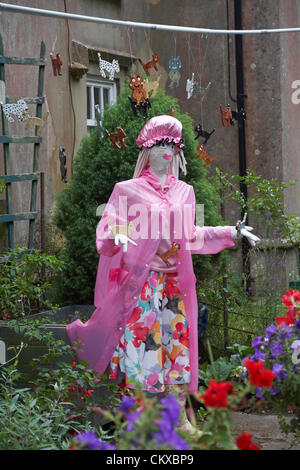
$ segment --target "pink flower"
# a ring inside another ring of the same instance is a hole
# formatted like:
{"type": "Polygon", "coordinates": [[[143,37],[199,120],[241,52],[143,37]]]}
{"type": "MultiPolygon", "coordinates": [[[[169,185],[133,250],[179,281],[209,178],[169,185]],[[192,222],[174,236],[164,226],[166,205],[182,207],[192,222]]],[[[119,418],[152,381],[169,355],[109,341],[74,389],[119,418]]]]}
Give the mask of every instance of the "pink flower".
{"type": "Polygon", "coordinates": [[[158,375],[157,373],[153,373],[149,375],[147,380],[147,384],[152,386],[156,384],[158,380],[158,375]]]}
{"type": "Polygon", "coordinates": [[[159,273],[153,272],[152,273],[152,274],[149,280],[152,286],[155,287],[157,286],[158,274],[159,273]]]}
{"type": "Polygon", "coordinates": [[[151,329],[153,325],[154,324],[156,319],[156,315],[155,312],[151,312],[145,319],[144,321],[145,327],[146,325],[148,329],[151,329]]]}

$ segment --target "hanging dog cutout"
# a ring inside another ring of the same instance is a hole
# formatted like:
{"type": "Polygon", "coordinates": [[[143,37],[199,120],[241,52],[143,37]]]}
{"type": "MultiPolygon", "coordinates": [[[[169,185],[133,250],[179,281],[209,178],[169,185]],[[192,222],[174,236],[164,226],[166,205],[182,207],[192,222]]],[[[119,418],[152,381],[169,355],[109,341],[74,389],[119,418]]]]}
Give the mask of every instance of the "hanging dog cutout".
{"type": "Polygon", "coordinates": [[[59,149],[60,170],[61,174],[61,181],[64,181],[62,182],[67,183],[67,168],[66,161],[67,161],[65,149],[64,147],[60,146],[59,149]]]}
{"type": "MultiPolygon", "coordinates": [[[[238,111],[232,111],[232,118],[238,121],[238,122],[245,121],[246,119],[246,113],[244,108],[242,108],[238,111]]],[[[231,124],[234,125],[234,121],[233,120],[231,124]]]]}
{"type": "Polygon", "coordinates": [[[125,132],[122,128],[123,127],[117,127],[117,132],[111,134],[106,128],[105,131],[109,138],[112,143],[113,143],[114,147],[120,150],[121,146],[117,143],[119,142],[123,148],[126,148],[127,147],[125,142],[124,140],[127,136],[125,132]]]}
{"type": "Polygon", "coordinates": [[[138,74],[135,76],[130,76],[129,86],[132,91],[132,97],[128,97],[134,114],[137,118],[139,110],[141,112],[144,118],[147,118],[147,108],[152,108],[144,86],[144,82],[141,76],[138,74]]]}
{"type": "Polygon", "coordinates": [[[135,77],[131,75],[130,78],[129,87],[131,88],[132,92],[132,98],[136,101],[137,105],[138,106],[139,106],[141,102],[145,102],[146,98],[146,91],[144,87],[144,82],[142,78],[138,73],[135,77]]]}
{"type": "Polygon", "coordinates": [[[197,134],[195,138],[196,141],[199,137],[204,137],[204,142],[203,140],[202,145],[206,145],[206,144],[210,137],[215,131],[215,127],[210,133],[202,129],[202,128],[201,124],[199,124],[195,127],[195,131],[197,134]]]}
{"type": "Polygon", "coordinates": [[[107,61],[102,59],[100,53],[98,53],[100,75],[104,78],[106,78],[105,70],[109,73],[109,80],[114,80],[114,74],[120,72],[120,69],[118,61],[119,60],[113,59],[111,63],[107,61]]]}
{"type": "Polygon", "coordinates": [[[152,58],[153,59],[146,63],[143,63],[141,59],[138,59],[144,70],[147,76],[150,76],[149,69],[154,68],[157,72],[158,70],[157,65],[159,60],[159,56],[157,54],[153,54],[152,58]]]}
{"type": "Polygon", "coordinates": [[[170,81],[169,88],[173,88],[174,86],[179,87],[179,83],[181,76],[180,70],[181,66],[182,66],[181,61],[179,56],[175,58],[173,55],[170,59],[168,64],[169,70],[168,76],[170,81]]]}
{"type": "Polygon", "coordinates": [[[197,83],[199,82],[194,82],[193,91],[193,93],[196,93],[201,95],[205,95],[209,89],[211,85],[211,83],[210,81],[206,87],[199,87],[201,86],[197,83]]]}
{"type": "Polygon", "coordinates": [[[156,81],[151,81],[150,83],[148,79],[145,79],[144,83],[144,87],[146,94],[146,98],[149,98],[149,94],[152,90],[152,93],[151,98],[155,98],[156,95],[159,88],[160,76],[159,76],[156,81]]]}
{"type": "Polygon", "coordinates": [[[42,118],[35,117],[37,116],[30,116],[28,112],[26,111],[22,114],[24,114],[24,119],[26,122],[25,126],[25,130],[29,130],[27,129],[31,126],[36,126],[39,128],[37,134],[37,136],[40,136],[44,125],[48,117],[49,113],[48,111],[42,118]]]}
{"type": "Polygon", "coordinates": [[[230,105],[228,103],[226,111],[223,107],[221,103],[220,106],[220,108],[222,125],[225,127],[229,127],[232,125],[233,125],[232,113],[230,105]]]}
{"type": "Polygon", "coordinates": [[[28,110],[28,108],[27,104],[24,99],[19,99],[16,103],[12,103],[2,104],[2,109],[5,116],[7,118],[8,122],[13,122],[15,121],[14,117],[15,117],[20,121],[24,121],[25,119],[25,114],[28,110]]]}
{"type": "Polygon", "coordinates": [[[61,53],[57,53],[55,58],[53,53],[50,53],[50,58],[52,63],[53,75],[56,76],[61,76],[62,74],[61,67],[63,64],[60,54],[61,53]]]}
{"type": "Polygon", "coordinates": [[[186,85],[187,99],[189,99],[191,98],[193,94],[195,81],[194,78],[194,73],[192,73],[192,77],[190,80],[188,77],[186,85]]]}
{"type": "Polygon", "coordinates": [[[164,261],[167,266],[170,266],[170,263],[168,259],[172,256],[174,256],[178,258],[180,258],[180,254],[179,256],[178,251],[180,248],[180,244],[178,243],[173,242],[170,249],[164,253],[162,254],[158,254],[159,257],[164,261]]]}
{"type": "Polygon", "coordinates": [[[197,146],[197,149],[199,153],[197,156],[195,156],[196,159],[201,158],[205,161],[204,166],[205,167],[206,167],[212,163],[212,162],[220,157],[216,157],[218,156],[212,158],[207,154],[204,148],[204,145],[202,144],[199,146],[197,146]]]}

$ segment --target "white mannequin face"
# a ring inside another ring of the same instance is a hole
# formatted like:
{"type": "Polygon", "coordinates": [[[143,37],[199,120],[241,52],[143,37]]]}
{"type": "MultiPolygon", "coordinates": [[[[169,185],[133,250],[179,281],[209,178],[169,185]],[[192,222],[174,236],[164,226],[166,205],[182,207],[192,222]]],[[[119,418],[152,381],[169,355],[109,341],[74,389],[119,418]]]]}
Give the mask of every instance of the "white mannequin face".
{"type": "Polygon", "coordinates": [[[151,148],[149,157],[149,161],[150,169],[157,175],[160,180],[162,184],[164,184],[169,166],[173,157],[177,152],[177,147],[173,144],[168,144],[162,143],[151,148]]]}

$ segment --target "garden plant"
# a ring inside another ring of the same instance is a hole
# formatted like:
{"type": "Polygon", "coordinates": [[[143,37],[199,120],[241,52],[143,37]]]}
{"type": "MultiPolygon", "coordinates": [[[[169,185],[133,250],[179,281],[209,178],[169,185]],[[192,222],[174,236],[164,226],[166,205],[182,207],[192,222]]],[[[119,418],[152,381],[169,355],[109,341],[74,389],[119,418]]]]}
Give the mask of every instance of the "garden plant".
{"type": "MultiPolygon", "coordinates": [[[[32,314],[70,303],[92,304],[98,257],[95,247],[95,229],[98,221],[97,208],[106,203],[115,183],[132,177],[138,151],[135,140],[144,123],[143,117],[134,117],[128,102],[128,91],[125,86],[116,104],[104,112],[102,126],[112,131],[119,125],[127,130],[126,148],[116,151],[107,137],[100,139],[96,130],[84,138],[74,160],[71,181],[57,197],[52,224],[59,229],[63,242],[57,256],[37,250],[27,254],[21,246],[12,251],[0,265],[0,321],[14,331],[23,335],[23,339],[10,360],[0,366],[0,449],[21,450],[137,450],[141,449],[210,450],[259,450],[259,445],[247,430],[234,439],[232,432],[231,412],[263,402],[268,403],[278,415],[282,430],[293,434],[293,444],[299,440],[300,408],[299,395],[300,291],[290,290],[280,299],[280,291],[275,277],[284,262],[278,249],[282,240],[294,245],[299,239],[299,219],[293,215],[287,216],[282,200],[286,184],[261,178],[252,171],[242,178],[236,175],[222,174],[217,168],[216,177],[207,180],[207,170],[194,157],[197,151],[192,121],[188,114],[181,114],[176,101],[159,90],[149,112],[149,118],[162,113],[169,114],[173,105],[177,118],[182,122],[188,173],[183,179],[194,186],[197,202],[204,204],[204,225],[221,225],[225,223],[218,212],[220,190],[237,203],[242,213],[245,209],[260,227],[266,243],[259,252],[252,250],[251,255],[262,256],[268,260],[261,272],[261,282],[255,296],[245,290],[246,279],[231,272],[227,254],[193,257],[198,284],[198,300],[210,308],[208,335],[209,361],[200,364],[198,393],[189,398],[188,415],[195,428],[195,434],[185,434],[179,427],[180,406],[175,396],[170,395],[161,399],[151,399],[138,389],[134,390],[108,381],[105,375],[100,377],[84,363],[73,360],[74,352],[64,341],[54,339],[46,326],[46,319],[33,319],[32,314]],[[35,374],[30,380],[19,369],[19,359],[32,339],[48,347],[48,353],[36,358],[30,364],[35,374]],[[229,332],[224,348],[222,325],[215,325],[226,317],[230,321],[234,320],[236,329],[229,332]],[[252,188],[252,195],[245,201],[239,187],[241,182],[252,188]],[[284,414],[289,407],[294,411],[293,419],[288,423],[284,414]],[[273,276],[267,282],[266,275],[273,276]],[[104,397],[110,395],[109,403],[104,397]],[[67,355],[70,361],[62,360],[67,355]]],[[[6,187],[0,180],[0,193],[6,187]]]]}

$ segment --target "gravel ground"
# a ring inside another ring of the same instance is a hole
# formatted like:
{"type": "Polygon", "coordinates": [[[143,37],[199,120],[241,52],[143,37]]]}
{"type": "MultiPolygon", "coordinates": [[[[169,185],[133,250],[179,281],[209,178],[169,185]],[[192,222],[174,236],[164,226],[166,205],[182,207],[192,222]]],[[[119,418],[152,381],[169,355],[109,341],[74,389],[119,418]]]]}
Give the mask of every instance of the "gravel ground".
{"type": "MultiPolygon", "coordinates": [[[[286,437],[286,435],[281,432],[278,420],[277,415],[267,414],[256,414],[252,413],[250,414],[239,412],[232,412],[231,415],[233,423],[232,432],[234,437],[238,436],[243,431],[252,434],[252,440],[264,450],[287,450],[289,446],[290,436],[286,437]]],[[[299,443],[290,450],[300,450],[300,443],[299,443]]]]}

